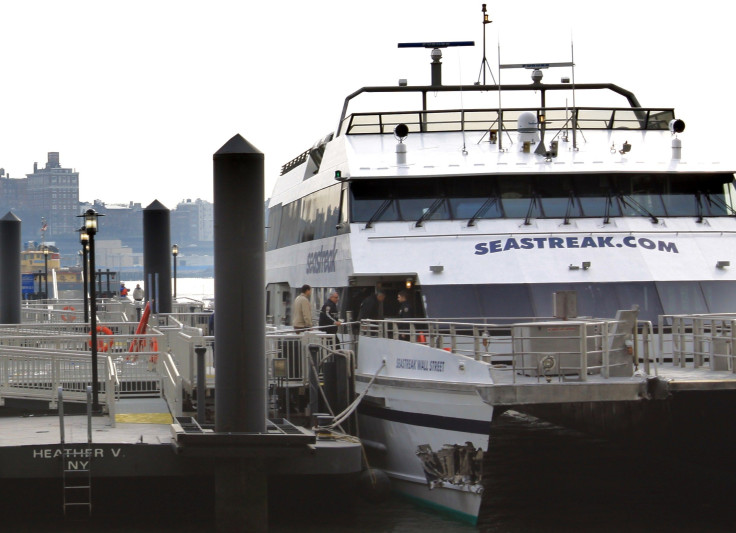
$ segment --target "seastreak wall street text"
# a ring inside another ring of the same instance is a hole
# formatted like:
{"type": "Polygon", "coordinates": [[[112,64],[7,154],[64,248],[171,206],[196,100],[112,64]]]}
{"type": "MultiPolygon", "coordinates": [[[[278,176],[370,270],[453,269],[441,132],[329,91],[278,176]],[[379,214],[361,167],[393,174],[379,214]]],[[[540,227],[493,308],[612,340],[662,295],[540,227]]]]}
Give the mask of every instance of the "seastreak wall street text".
{"type": "Polygon", "coordinates": [[[671,253],[679,253],[676,243],[670,241],[654,240],[644,237],[627,236],[622,238],[615,236],[586,236],[584,237],[536,237],[510,238],[503,240],[494,240],[475,244],[475,255],[482,255],[513,250],[546,249],[609,248],[640,248],[671,253]]]}

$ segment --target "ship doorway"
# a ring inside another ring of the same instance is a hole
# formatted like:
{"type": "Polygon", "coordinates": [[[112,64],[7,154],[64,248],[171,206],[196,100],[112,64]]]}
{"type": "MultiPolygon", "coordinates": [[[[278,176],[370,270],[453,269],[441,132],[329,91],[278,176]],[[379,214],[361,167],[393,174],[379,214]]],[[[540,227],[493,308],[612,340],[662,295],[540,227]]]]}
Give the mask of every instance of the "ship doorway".
{"type": "Polygon", "coordinates": [[[421,286],[416,284],[416,274],[392,277],[351,277],[347,293],[344,298],[343,311],[351,313],[353,320],[357,320],[361,303],[378,290],[382,290],[386,295],[381,307],[384,318],[393,318],[398,317],[399,309],[398,295],[401,290],[407,290],[409,294],[409,300],[412,304],[415,318],[422,318],[426,316],[421,293],[421,286]],[[410,281],[411,288],[407,288],[407,281],[410,281]]]}
{"type": "Polygon", "coordinates": [[[291,303],[292,297],[290,287],[288,283],[273,283],[266,286],[266,318],[267,324],[272,324],[275,326],[283,326],[291,324],[291,303]]]}

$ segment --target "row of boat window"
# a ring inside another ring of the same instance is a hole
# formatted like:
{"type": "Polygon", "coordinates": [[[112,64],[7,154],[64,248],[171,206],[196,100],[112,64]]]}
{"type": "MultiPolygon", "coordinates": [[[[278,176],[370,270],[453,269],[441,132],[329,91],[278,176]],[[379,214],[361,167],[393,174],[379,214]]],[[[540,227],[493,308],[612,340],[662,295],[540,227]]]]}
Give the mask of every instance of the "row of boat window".
{"type": "Polygon", "coordinates": [[[733,303],[736,299],[736,281],[677,281],[673,282],[566,283],[497,285],[482,284],[431,286],[422,286],[427,316],[460,318],[481,317],[550,317],[553,313],[553,292],[567,290],[576,290],[578,315],[602,318],[614,317],[617,310],[630,309],[636,304],[639,308],[639,320],[650,320],[656,326],[659,314],[724,313],[733,309],[733,303]]]}
{"type": "Polygon", "coordinates": [[[466,176],[442,178],[357,180],[349,183],[349,203],[347,185],[336,184],[285,205],[280,204],[269,208],[267,239],[269,250],[337,235],[348,230],[348,211],[352,222],[371,223],[385,221],[464,220],[510,218],[561,218],[598,217],[602,218],[627,216],[640,217],[678,216],[683,217],[728,216],[736,213],[732,207],[736,201],[732,184],[734,175],[724,173],[680,174],[634,174],[516,175],[491,177],[466,176]]]}
{"type": "Polygon", "coordinates": [[[476,178],[443,178],[415,180],[400,179],[357,181],[351,184],[351,221],[356,222],[439,220],[460,220],[502,218],[557,218],[647,216],[725,216],[734,213],[732,206],[732,174],[674,175],[633,174],[601,174],[597,175],[519,176],[513,175],[484,180],[476,178]]]}

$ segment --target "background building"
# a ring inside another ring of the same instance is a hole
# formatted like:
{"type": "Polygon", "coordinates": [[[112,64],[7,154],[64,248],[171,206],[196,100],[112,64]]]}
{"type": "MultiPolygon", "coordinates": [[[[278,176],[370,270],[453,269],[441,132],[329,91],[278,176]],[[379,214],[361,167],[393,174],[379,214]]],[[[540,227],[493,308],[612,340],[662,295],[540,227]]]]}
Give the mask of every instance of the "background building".
{"type": "MultiPolygon", "coordinates": [[[[47,162],[42,169],[34,162],[33,172],[20,179],[12,178],[0,167],[0,217],[11,211],[21,219],[21,236],[24,246],[36,247],[42,243],[53,244],[59,250],[61,266],[72,266],[79,263],[79,230],[83,220],[77,216],[92,208],[100,214],[96,257],[97,267],[128,273],[126,279],[138,279],[142,271],[143,233],[143,206],[138,202],[106,204],[96,199],[93,203],[79,201],[79,173],[73,169],[61,167],[59,152],[48,152],[47,162]]],[[[199,199],[181,201],[170,213],[171,229],[171,242],[179,245],[180,253],[178,258],[181,275],[207,274],[213,270],[214,228],[213,203],[199,199]]]]}

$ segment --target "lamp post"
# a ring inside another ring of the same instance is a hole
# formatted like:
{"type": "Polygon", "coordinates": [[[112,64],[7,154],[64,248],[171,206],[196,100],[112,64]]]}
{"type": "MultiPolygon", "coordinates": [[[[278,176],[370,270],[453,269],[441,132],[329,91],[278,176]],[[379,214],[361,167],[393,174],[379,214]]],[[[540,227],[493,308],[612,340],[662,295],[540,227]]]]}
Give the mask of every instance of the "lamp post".
{"type": "MultiPolygon", "coordinates": [[[[96,287],[93,279],[90,279],[89,287],[90,311],[90,320],[92,379],[92,408],[94,412],[100,413],[99,396],[98,367],[97,364],[98,355],[97,332],[96,301],[96,287]]],[[[84,218],[84,228],[89,240],[89,271],[94,279],[95,267],[95,259],[94,236],[97,232],[98,226],[98,217],[103,216],[90,208],[84,214],[79,216],[84,218]]]]}
{"type": "Polygon", "coordinates": [[[42,250],[44,257],[44,299],[48,299],[48,261],[49,249],[47,245],[42,245],[42,250]]]}
{"type": "Polygon", "coordinates": [[[173,265],[173,277],[174,285],[173,296],[176,300],[177,292],[177,257],[179,252],[178,245],[174,244],[172,247],[173,265]]]}
{"type": "Polygon", "coordinates": [[[88,289],[89,278],[88,273],[88,247],[89,237],[84,226],[79,229],[80,237],[80,243],[82,246],[82,258],[83,278],[82,289],[83,287],[84,310],[84,321],[86,325],[89,321],[89,312],[88,289]]]}

